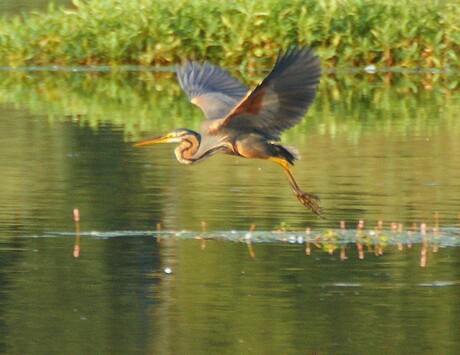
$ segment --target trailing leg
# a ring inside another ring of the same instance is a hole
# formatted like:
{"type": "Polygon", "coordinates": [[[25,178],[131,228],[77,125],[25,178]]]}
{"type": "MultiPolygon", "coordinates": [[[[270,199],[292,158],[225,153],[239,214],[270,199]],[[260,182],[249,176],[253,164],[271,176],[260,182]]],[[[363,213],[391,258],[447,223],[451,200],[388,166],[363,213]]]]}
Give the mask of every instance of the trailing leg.
{"type": "Polygon", "coordinates": [[[298,185],[289,167],[289,163],[285,160],[280,158],[270,158],[270,160],[274,161],[279,164],[282,168],[294,193],[300,202],[311,211],[321,218],[325,218],[323,216],[321,207],[319,205],[319,199],[316,195],[306,192],[302,191],[298,185]]]}

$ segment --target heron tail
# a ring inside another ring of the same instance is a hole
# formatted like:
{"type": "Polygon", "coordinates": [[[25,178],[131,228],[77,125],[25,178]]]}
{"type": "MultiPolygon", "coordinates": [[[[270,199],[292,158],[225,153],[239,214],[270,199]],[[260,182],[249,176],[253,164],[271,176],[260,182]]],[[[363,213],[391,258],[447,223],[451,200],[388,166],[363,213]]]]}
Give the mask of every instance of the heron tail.
{"type": "Polygon", "coordinates": [[[300,155],[296,148],[292,148],[294,147],[289,147],[274,143],[272,143],[272,145],[276,153],[275,156],[279,158],[282,158],[289,162],[289,164],[293,165],[295,160],[296,160],[300,159],[300,155]]]}

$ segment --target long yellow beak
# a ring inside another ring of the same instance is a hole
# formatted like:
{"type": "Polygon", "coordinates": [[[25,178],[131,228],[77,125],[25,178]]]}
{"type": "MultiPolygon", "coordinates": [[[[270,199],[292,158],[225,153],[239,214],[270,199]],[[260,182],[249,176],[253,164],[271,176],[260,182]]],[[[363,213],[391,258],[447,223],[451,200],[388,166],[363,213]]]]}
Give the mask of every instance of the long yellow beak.
{"type": "Polygon", "coordinates": [[[153,144],[162,143],[166,143],[170,142],[173,138],[168,135],[164,135],[166,136],[157,137],[139,141],[134,143],[134,146],[141,146],[153,144]]]}

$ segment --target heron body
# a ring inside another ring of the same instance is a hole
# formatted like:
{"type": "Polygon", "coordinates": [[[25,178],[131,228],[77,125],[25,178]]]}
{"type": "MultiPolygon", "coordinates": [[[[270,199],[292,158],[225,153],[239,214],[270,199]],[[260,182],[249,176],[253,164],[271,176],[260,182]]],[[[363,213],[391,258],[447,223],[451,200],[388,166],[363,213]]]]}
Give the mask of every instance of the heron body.
{"type": "Polygon", "coordinates": [[[183,128],[177,129],[161,137],[144,140],[134,144],[138,146],[159,143],[179,143],[174,152],[179,163],[190,164],[198,162],[218,152],[249,158],[272,160],[281,166],[287,177],[290,185],[300,202],[320,217],[322,216],[319,200],[315,195],[301,191],[289,168],[298,157],[297,150],[280,144],[280,135],[282,131],[297,124],[303,117],[314,98],[321,71],[318,57],[314,55],[312,50],[305,47],[293,47],[284,52],[280,51],[273,69],[254,90],[249,90],[236,79],[219,67],[206,63],[202,64],[187,61],[182,65],[177,67],[178,80],[181,87],[188,96],[191,102],[201,108],[206,118],[202,121],[198,132],[183,128]]]}

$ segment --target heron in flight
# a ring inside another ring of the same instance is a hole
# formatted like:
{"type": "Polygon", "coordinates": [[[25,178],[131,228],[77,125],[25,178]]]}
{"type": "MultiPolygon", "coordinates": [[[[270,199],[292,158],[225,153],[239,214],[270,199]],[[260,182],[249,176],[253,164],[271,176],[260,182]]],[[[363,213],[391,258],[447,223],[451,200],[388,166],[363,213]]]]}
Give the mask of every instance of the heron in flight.
{"type": "Polygon", "coordinates": [[[290,167],[298,157],[297,150],[279,143],[281,132],[297,124],[303,117],[314,99],[321,72],[319,60],[310,48],[295,46],[279,53],[272,71],[252,90],[249,90],[236,79],[219,67],[206,63],[200,64],[193,61],[186,61],[176,68],[179,84],[192,103],[198,106],[205,115],[198,132],[183,128],[177,129],[161,137],[143,140],[135,143],[136,146],[160,143],[178,143],[175,153],[177,160],[184,164],[196,163],[218,152],[249,158],[268,159],[280,165],[283,170],[294,193],[300,202],[318,216],[322,217],[319,198],[313,194],[302,191],[291,173],[290,167]]]}

